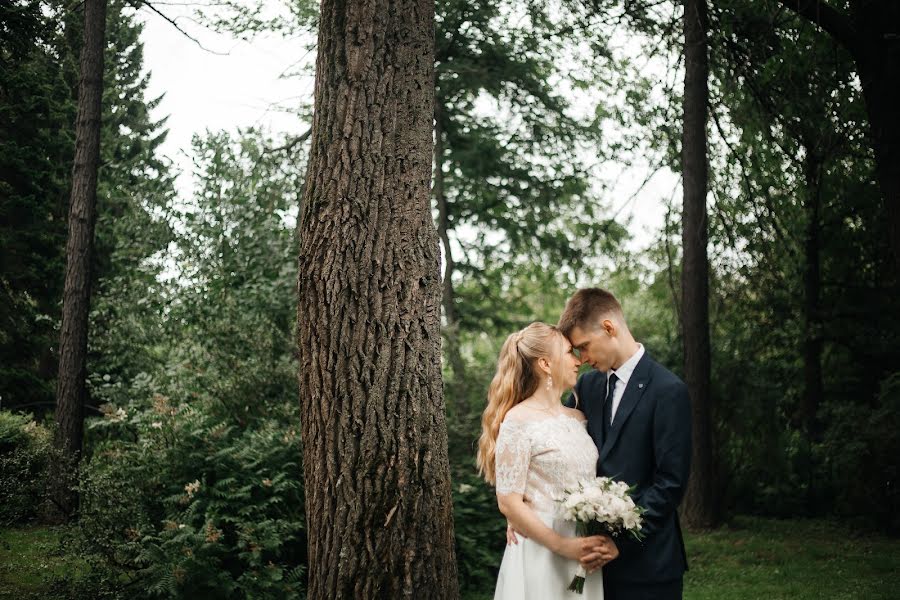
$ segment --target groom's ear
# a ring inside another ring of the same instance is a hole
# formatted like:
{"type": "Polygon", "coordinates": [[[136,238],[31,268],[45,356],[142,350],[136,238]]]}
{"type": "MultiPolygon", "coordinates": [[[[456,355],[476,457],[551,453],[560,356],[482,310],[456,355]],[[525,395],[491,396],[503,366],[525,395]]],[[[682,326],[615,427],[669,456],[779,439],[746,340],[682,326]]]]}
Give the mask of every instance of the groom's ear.
{"type": "Polygon", "coordinates": [[[606,332],[610,337],[615,337],[618,332],[618,328],[616,324],[612,319],[606,318],[601,322],[601,326],[606,332]]]}

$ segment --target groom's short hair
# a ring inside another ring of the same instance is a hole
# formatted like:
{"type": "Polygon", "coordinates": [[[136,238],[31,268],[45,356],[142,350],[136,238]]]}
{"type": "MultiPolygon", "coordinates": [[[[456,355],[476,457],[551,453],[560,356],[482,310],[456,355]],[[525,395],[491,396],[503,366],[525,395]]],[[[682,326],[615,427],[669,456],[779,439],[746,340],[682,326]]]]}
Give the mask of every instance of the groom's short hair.
{"type": "Polygon", "coordinates": [[[600,288],[584,288],[578,290],[569,300],[559,320],[557,327],[564,336],[568,337],[575,328],[594,328],[601,319],[606,316],[616,316],[624,321],[624,314],[620,304],[611,292],[600,288]]]}

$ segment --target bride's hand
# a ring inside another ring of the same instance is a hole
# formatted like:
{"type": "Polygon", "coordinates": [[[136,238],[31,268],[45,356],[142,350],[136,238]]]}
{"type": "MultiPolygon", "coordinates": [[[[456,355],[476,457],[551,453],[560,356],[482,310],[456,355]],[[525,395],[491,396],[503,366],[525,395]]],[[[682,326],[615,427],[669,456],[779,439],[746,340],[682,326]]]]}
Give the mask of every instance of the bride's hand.
{"type": "Polygon", "coordinates": [[[602,536],[591,536],[589,537],[564,537],[561,541],[557,553],[565,557],[576,561],[580,561],[585,557],[595,552],[598,547],[603,547],[607,540],[602,536]]]}
{"type": "Polygon", "coordinates": [[[619,556],[619,551],[617,546],[613,540],[607,536],[598,536],[604,540],[602,544],[593,548],[591,552],[581,557],[580,562],[588,573],[592,573],[606,564],[619,556]]]}

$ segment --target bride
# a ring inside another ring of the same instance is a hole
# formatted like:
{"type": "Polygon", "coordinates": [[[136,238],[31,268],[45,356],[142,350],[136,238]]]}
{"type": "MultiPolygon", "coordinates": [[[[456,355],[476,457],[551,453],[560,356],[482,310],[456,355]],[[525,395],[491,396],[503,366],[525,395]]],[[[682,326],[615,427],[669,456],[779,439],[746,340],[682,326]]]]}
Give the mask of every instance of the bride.
{"type": "Polygon", "coordinates": [[[580,480],[596,476],[598,450],[587,432],[585,417],[581,411],[563,406],[560,402],[561,393],[575,385],[580,362],[568,341],[556,328],[542,323],[533,323],[524,329],[509,336],[500,351],[497,370],[488,391],[488,403],[483,415],[477,458],[479,474],[496,487],[498,505],[510,525],[509,538],[500,569],[494,599],[501,600],[581,598],[585,600],[603,599],[602,574],[587,575],[582,596],[567,590],[581,558],[599,555],[607,562],[619,553],[603,536],[575,537],[574,523],[557,518],[557,500],[566,489],[580,480]]]}

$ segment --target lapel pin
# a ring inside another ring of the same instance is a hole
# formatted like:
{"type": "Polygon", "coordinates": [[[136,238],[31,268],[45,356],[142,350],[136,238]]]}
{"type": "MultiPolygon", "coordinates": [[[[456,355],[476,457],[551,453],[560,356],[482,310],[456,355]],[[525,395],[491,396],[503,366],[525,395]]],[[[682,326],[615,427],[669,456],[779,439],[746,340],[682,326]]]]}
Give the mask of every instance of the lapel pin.
{"type": "Polygon", "coordinates": [[[639,383],[638,386],[639,389],[644,387],[644,384],[643,383],[639,383]]]}

